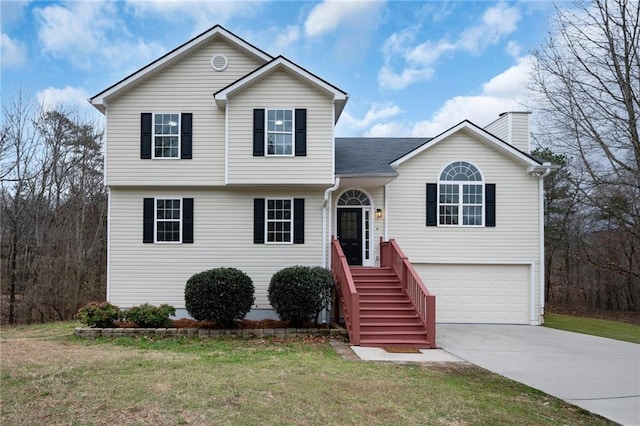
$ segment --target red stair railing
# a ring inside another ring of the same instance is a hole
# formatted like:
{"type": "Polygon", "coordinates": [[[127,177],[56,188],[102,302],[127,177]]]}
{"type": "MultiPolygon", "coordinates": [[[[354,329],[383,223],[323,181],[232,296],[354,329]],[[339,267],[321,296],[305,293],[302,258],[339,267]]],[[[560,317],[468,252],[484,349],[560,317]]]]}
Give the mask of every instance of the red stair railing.
{"type": "Polygon", "coordinates": [[[424,322],[427,330],[427,338],[432,348],[436,348],[436,333],[435,296],[430,294],[422,280],[400,248],[394,238],[384,242],[381,237],[380,244],[380,265],[383,267],[391,267],[396,273],[400,280],[404,290],[411,300],[422,321],[424,322]]]}
{"type": "Polygon", "coordinates": [[[344,317],[351,344],[356,345],[360,345],[360,320],[359,295],[356,289],[347,260],[345,256],[338,240],[332,236],[331,247],[331,268],[336,284],[338,297],[342,299],[342,304],[344,317]]]}

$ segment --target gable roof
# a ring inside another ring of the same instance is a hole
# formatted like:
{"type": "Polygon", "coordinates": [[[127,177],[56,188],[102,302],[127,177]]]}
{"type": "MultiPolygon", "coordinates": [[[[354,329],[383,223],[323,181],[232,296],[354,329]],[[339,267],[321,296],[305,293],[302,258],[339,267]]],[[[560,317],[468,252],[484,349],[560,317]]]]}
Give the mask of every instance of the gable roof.
{"type": "Polygon", "coordinates": [[[340,89],[283,56],[278,56],[245,76],[237,80],[214,94],[214,98],[218,106],[222,109],[226,104],[228,98],[241,91],[278,70],[284,70],[293,74],[309,83],[309,84],[332,97],[336,107],[335,119],[336,123],[348,99],[348,94],[344,91],[340,89]]]}
{"type": "Polygon", "coordinates": [[[389,164],[393,167],[396,167],[408,160],[443,141],[450,136],[461,131],[471,134],[477,140],[510,158],[523,166],[527,166],[531,169],[541,166],[543,162],[520,150],[471,122],[466,119],[435,137],[431,139],[426,143],[398,157],[389,164]]]}
{"type": "Polygon", "coordinates": [[[428,142],[429,138],[335,138],[335,176],[347,177],[364,176],[395,177],[399,173],[389,165],[396,159],[428,142]]]}
{"type": "Polygon", "coordinates": [[[152,62],[104,90],[89,99],[92,105],[102,112],[106,112],[106,104],[109,98],[121,93],[145,80],[178,61],[211,40],[221,37],[230,42],[249,55],[265,62],[270,61],[274,58],[262,50],[242,39],[219,25],[218,24],[198,35],[152,62]]]}

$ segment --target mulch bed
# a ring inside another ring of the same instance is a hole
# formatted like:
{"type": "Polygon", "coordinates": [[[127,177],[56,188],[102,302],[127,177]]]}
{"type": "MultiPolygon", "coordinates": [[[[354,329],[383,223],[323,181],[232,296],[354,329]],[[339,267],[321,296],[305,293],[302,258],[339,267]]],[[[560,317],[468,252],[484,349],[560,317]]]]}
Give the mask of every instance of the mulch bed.
{"type": "MultiPolygon", "coordinates": [[[[239,329],[269,329],[286,328],[290,327],[290,323],[286,321],[267,319],[257,321],[245,320],[237,321],[234,328],[239,329]]],[[[226,328],[214,322],[206,321],[199,321],[191,319],[181,318],[182,319],[172,320],[173,324],[171,328],[185,328],[208,329],[221,329],[226,328]]],[[[139,327],[134,323],[122,321],[114,323],[115,328],[134,328],[139,327]]],[[[322,325],[317,325],[312,322],[303,324],[300,328],[322,328],[322,325]]]]}

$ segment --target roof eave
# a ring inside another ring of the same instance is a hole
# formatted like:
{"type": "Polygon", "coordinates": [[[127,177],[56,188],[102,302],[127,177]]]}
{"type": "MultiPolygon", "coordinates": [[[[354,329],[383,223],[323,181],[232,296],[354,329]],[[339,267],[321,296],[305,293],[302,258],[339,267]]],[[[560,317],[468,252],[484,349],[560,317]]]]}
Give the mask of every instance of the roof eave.
{"type": "Polygon", "coordinates": [[[193,38],[131,74],[118,82],[89,99],[90,103],[103,113],[106,109],[106,102],[108,98],[117,94],[144,78],[155,71],[163,68],[186,54],[193,49],[212,38],[220,35],[233,42],[239,47],[254,56],[265,61],[269,61],[274,58],[265,52],[242,39],[219,25],[216,25],[193,38]]]}
{"type": "Polygon", "coordinates": [[[249,86],[259,79],[270,73],[277,68],[281,67],[290,71],[305,79],[321,90],[333,96],[333,101],[336,106],[336,121],[342,112],[348,99],[348,94],[340,89],[336,87],[282,56],[279,56],[267,63],[215,93],[213,96],[219,108],[223,108],[229,97],[249,86]]]}
{"type": "Polygon", "coordinates": [[[460,131],[466,130],[472,133],[484,143],[489,144],[498,150],[519,163],[526,166],[533,167],[543,164],[529,155],[521,151],[467,120],[465,120],[448,129],[417,148],[390,163],[392,167],[396,168],[406,161],[421,153],[423,151],[437,144],[448,137],[460,131]]]}

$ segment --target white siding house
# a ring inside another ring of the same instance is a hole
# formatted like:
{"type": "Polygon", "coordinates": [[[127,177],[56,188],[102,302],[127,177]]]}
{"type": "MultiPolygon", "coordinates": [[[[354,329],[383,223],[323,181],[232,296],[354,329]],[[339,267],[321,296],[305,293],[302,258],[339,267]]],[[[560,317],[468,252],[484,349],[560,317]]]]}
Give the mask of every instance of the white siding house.
{"type": "Polygon", "coordinates": [[[217,25],[91,98],[92,104],[107,116],[106,181],[109,191],[108,262],[108,300],[124,308],[144,303],[173,305],[184,316],[184,285],[191,275],[215,267],[237,267],[250,276],[257,290],[251,318],[273,316],[267,295],[269,281],[274,272],[291,265],[328,266],[331,235],[337,236],[351,265],[376,266],[380,263],[380,240],[396,239],[437,300],[437,320],[444,322],[471,322],[541,324],[543,315],[542,178],[555,167],[529,156],[528,113],[505,113],[484,129],[466,120],[434,138],[336,138],[333,132],[348,98],[347,93],[283,57],[273,57],[217,25]],[[275,208],[285,209],[292,215],[286,232],[270,232],[268,212],[275,208]]]}

